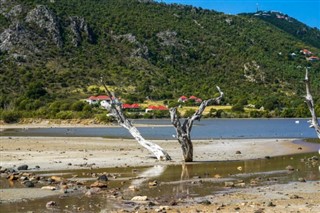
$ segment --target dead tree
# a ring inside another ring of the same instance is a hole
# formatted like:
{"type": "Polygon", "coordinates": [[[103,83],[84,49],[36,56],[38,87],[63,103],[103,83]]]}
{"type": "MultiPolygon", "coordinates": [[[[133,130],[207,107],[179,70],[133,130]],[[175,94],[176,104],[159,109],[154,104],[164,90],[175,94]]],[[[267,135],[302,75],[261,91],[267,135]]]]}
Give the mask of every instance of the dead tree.
{"type": "Polygon", "coordinates": [[[316,132],[319,139],[320,139],[320,126],[317,117],[315,109],[315,107],[314,103],[313,98],[310,91],[310,81],[308,75],[308,68],[306,68],[305,82],[306,84],[306,92],[305,101],[308,107],[312,117],[310,121],[308,121],[312,124],[310,124],[310,128],[314,128],[316,132]]]}
{"type": "Polygon", "coordinates": [[[219,103],[223,96],[223,92],[221,91],[219,87],[217,87],[218,90],[220,94],[220,96],[216,98],[212,99],[204,100],[199,107],[199,108],[192,116],[188,118],[181,124],[180,119],[177,113],[177,108],[170,108],[170,113],[171,121],[176,130],[177,135],[176,136],[181,146],[185,162],[192,162],[193,160],[193,147],[190,135],[192,129],[193,123],[196,119],[200,121],[202,114],[206,107],[211,103],[216,102],[214,103],[219,103]]]}
{"type": "Polygon", "coordinates": [[[101,106],[102,106],[109,111],[112,116],[116,119],[119,125],[127,129],[137,142],[148,150],[155,155],[158,160],[171,160],[171,158],[165,150],[164,150],[158,145],[144,139],[141,135],[139,131],[136,127],[132,125],[131,121],[127,119],[122,110],[121,104],[119,100],[109,91],[106,85],[102,82],[105,89],[107,93],[111,99],[110,103],[106,101],[101,101],[101,106]]]}

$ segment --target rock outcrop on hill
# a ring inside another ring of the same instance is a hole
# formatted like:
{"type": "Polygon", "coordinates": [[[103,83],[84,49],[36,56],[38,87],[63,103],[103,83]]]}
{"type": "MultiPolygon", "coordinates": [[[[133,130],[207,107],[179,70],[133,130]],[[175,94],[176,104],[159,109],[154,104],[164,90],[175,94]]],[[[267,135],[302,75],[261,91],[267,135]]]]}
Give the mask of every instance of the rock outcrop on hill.
{"type": "Polygon", "coordinates": [[[5,17],[9,25],[2,32],[0,28],[0,52],[5,52],[7,53],[18,62],[26,62],[29,57],[42,52],[50,45],[54,45],[61,49],[66,42],[71,42],[75,48],[76,47],[80,46],[83,40],[93,43],[94,41],[94,35],[92,30],[83,17],[76,16],[70,17],[67,21],[57,16],[55,12],[54,12],[44,5],[38,5],[33,8],[29,8],[28,6],[19,4],[15,5],[15,1],[11,1],[1,0],[0,14],[5,17]]]}

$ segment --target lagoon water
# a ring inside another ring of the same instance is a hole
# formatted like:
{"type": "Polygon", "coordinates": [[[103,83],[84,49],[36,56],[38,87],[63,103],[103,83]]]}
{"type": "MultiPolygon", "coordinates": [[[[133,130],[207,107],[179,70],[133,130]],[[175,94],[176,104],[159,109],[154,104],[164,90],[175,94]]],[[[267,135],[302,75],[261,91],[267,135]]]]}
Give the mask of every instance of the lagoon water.
{"type": "MultiPolygon", "coordinates": [[[[195,121],[191,134],[192,139],[243,138],[317,138],[314,129],[309,128],[308,119],[204,119],[200,121],[195,121]]],[[[116,127],[103,127],[59,128],[33,128],[4,130],[0,132],[0,136],[7,136],[11,135],[18,136],[65,136],[106,137],[127,138],[131,138],[131,136],[127,130],[121,127],[114,126],[116,127]]],[[[133,124],[143,124],[149,126],[138,127],[142,135],[147,139],[173,139],[175,135],[175,130],[168,119],[145,119],[141,120],[132,120],[133,124]]]]}

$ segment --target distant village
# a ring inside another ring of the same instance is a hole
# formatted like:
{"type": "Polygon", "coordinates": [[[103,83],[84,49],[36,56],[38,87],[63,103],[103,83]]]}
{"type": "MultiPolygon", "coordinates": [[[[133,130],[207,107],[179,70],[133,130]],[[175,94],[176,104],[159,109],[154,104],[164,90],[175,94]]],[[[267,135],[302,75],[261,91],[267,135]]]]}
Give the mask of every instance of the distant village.
{"type": "MultiPolygon", "coordinates": [[[[122,108],[124,111],[135,112],[139,112],[143,111],[147,113],[153,111],[168,111],[169,109],[168,107],[163,105],[159,105],[155,106],[156,105],[150,105],[146,108],[142,107],[139,103],[128,104],[130,103],[121,103],[122,108]]],[[[112,102],[110,101],[113,99],[108,96],[104,95],[99,95],[97,96],[90,96],[90,97],[86,99],[86,102],[91,105],[99,104],[102,101],[112,102]]],[[[177,101],[180,103],[184,103],[188,101],[192,102],[196,105],[199,105],[202,101],[202,99],[192,95],[189,98],[185,96],[181,96],[177,101]]]]}

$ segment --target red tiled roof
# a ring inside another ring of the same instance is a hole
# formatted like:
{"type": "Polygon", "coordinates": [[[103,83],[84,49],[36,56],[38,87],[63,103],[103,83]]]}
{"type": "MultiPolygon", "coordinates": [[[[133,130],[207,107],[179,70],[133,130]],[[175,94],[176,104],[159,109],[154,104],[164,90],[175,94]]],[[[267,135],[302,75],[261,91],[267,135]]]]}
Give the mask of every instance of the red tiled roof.
{"type": "Polygon", "coordinates": [[[151,105],[146,109],[153,110],[168,110],[168,108],[164,106],[157,106],[151,105]]]}
{"type": "Polygon", "coordinates": [[[303,49],[302,51],[305,55],[309,55],[313,53],[307,49],[303,49]]]}
{"type": "Polygon", "coordinates": [[[100,100],[110,100],[110,97],[108,96],[102,95],[100,95],[96,97],[100,100]]]}
{"type": "Polygon", "coordinates": [[[203,102],[201,101],[203,100],[199,98],[198,97],[195,101],[199,103],[203,102]]]}
{"type": "Polygon", "coordinates": [[[315,56],[310,56],[312,57],[307,58],[307,60],[311,61],[320,60],[319,57],[315,56]]]}
{"type": "Polygon", "coordinates": [[[139,104],[135,103],[130,106],[133,108],[140,108],[139,104]]]}
{"type": "Polygon", "coordinates": [[[91,96],[87,99],[90,100],[97,100],[99,99],[95,96],[91,96]]]}
{"type": "Polygon", "coordinates": [[[132,104],[122,104],[122,108],[125,109],[136,109],[140,108],[139,104],[135,104],[137,103],[130,105],[132,104]]]}
{"type": "Polygon", "coordinates": [[[194,100],[198,98],[195,96],[190,96],[189,99],[190,99],[194,100]]]}
{"type": "Polygon", "coordinates": [[[108,96],[102,95],[98,95],[100,96],[91,96],[87,99],[89,100],[93,100],[97,101],[102,100],[110,100],[110,97],[108,96]]]}

